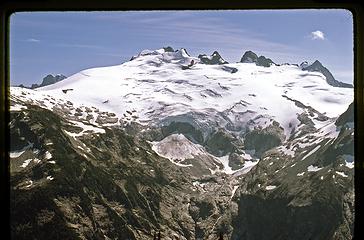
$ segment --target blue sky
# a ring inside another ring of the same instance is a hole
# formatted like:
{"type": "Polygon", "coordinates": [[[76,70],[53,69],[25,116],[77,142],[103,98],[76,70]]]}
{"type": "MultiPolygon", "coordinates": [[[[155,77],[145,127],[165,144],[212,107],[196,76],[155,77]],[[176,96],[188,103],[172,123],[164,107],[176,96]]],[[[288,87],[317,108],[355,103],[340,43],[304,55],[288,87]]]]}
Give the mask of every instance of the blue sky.
{"type": "Polygon", "coordinates": [[[46,74],[62,74],[69,76],[84,69],[101,66],[116,65],[128,60],[144,49],[158,49],[164,46],[171,46],[175,49],[184,47],[192,55],[196,56],[202,53],[211,54],[215,49],[229,62],[238,62],[245,51],[252,50],[259,55],[265,55],[277,63],[300,63],[305,60],[310,61],[318,60],[331,71],[336,79],[345,82],[353,83],[353,21],[351,13],[345,10],[271,10],[243,11],[239,10],[221,11],[144,11],[122,12],[22,12],[13,14],[10,19],[10,76],[12,85],[39,83],[46,74]]]}

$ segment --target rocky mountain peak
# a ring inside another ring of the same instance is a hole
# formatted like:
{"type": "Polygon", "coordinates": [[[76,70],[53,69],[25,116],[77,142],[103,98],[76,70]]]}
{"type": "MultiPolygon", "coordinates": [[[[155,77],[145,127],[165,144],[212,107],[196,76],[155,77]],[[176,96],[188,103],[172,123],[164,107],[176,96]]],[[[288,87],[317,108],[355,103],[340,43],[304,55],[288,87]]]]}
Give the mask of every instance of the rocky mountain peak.
{"type": "Polygon", "coordinates": [[[299,66],[301,69],[306,68],[306,67],[310,65],[309,64],[307,61],[303,61],[305,62],[302,62],[299,66]]]}
{"type": "Polygon", "coordinates": [[[190,55],[185,48],[181,48],[181,49],[177,51],[179,51],[183,54],[181,55],[186,55],[186,57],[190,57],[190,55]]]}
{"type": "Polygon", "coordinates": [[[269,67],[273,64],[275,63],[269,58],[267,58],[263,56],[259,56],[258,59],[257,63],[255,63],[259,66],[269,67]]]}
{"type": "Polygon", "coordinates": [[[213,56],[217,56],[221,57],[219,53],[217,52],[219,51],[214,51],[212,55],[213,56]]]}
{"type": "Polygon", "coordinates": [[[317,60],[316,60],[310,65],[304,65],[302,66],[302,70],[305,70],[311,72],[319,72],[323,74],[325,76],[326,80],[327,83],[332,86],[337,87],[352,88],[353,86],[352,84],[344,83],[337,80],[334,77],[331,73],[327,68],[323,66],[321,62],[317,60]]]}
{"type": "Polygon", "coordinates": [[[174,52],[174,49],[172,47],[168,46],[167,47],[163,47],[164,51],[167,52],[174,52]]]}
{"type": "Polygon", "coordinates": [[[206,54],[200,54],[198,57],[202,63],[207,64],[214,65],[227,64],[228,62],[223,59],[220,54],[216,51],[215,50],[211,56],[207,56],[206,54]]]}
{"type": "Polygon", "coordinates": [[[321,62],[319,60],[315,60],[313,64],[312,65],[318,66],[322,66],[321,62]]]}
{"type": "Polygon", "coordinates": [[[253,52],[249,50],[250,51],[246,51],[242,57],[240,61],[240,62],[245,63],[250,63],[257,62],[258,56],[253,52]]]}
{"type": "Polygon", "coordinates": [[[64,79],[68,78],[62,74],[56,74],[54,77],[52,74],[48,74],[48,75],[44,77],[41,84],[32,84],[30,88],[33,89],[50,85],[63,80],[64,79]]]}
{"type": "Polygon", "coordinates": [[[192,59],[197,60],[196,58],[191,57],[185,48],[181,48],[176,50],[169,46],[154,50],[145,49],[138,54],[133,56],[129,61],[132,61],[136,59],[140,59],[144,58],[148,59],[148,64],[150,64],[154,66],[159,66],[162,62],[166,63],[170,63],[172,61],[177,61],[182,64],[191,62],[192,59]]]}
{"type": "Polygon", "coordinates": [[[316,71],[320,71],[320,72],[324,70],[324,67],[320,61],[316,60],[310,65],[309,65],[302,70],[316,71]]]}
{"type": "Polygon", "coordinates": [[[41,84],[41,86],[44,86],[52,84],[62,80],[66,78],[67,77],[61,74],[58,74],[54,76],[50,74],[47,75],[47,76],[43,78],[43,80],[41,84]]]}
{"type": "Polygon", "coordinates": [[[268,67],[275,63],[270,59],[265,57],[266,56],[260,56],[258,57],[254,52],[250,51],[246,51],[240,61],[242,63],[256,63],[257,66],[261,66],[268,67]]]}

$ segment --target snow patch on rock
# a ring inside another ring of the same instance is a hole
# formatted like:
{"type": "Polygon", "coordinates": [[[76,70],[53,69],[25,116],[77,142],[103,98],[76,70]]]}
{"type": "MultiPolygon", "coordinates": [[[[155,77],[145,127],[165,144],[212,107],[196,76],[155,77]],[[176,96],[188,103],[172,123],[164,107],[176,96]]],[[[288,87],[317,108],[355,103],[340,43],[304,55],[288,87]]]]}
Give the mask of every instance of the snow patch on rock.
{"type": "Polygon", "coordinates": [[[323,168],[320,168],[316,166],[311,165],[307,167],[307,171],[310,172],[316,172],[322,169],[323,168]]]}
{"type": "Polygon", "coordinates": [[[33,143],[28,142],[28,145],[24,147],[20,150],[9,152],[10,159],[11,158],[17,158],[21,156],[24,152],[30,148],[34,147],[33,146],[33,143]]]}
{"type": "Polygon", "coordinates": [[[265,189],[268,190],[272,190],[276,188],[278,186],[272,185],[268,185],[268,187],[267,185],[265,189]]]}
{"type": "Polygon", "coordinates": [[[33,159],[29,159],[25,160],[21,166],[23,168],[27,167],[30,163],[32,160],[33,159]]]}
{"type": "Polygon", "coordinates": [[[347,177],[349,176],[344,173],[345,172],[336,171],[337,174],[343,177],[347,177]]]}

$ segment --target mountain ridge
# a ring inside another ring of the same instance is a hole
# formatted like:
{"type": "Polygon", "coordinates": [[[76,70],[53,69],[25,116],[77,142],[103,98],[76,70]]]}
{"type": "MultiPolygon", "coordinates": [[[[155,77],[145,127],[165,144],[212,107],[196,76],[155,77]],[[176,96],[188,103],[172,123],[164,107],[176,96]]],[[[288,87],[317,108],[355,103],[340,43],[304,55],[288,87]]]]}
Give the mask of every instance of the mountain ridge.
{"type": "Polygon", "coordinates": [[[148,240],[160,232],[163,239],[216,239],[221,235],[230,239],[277,239],[334,238],[349,239],[353,236],[354,198],[354,155],[353,92],[350,88],[334,87],[328,83],[323,72],[304,70],[300,66],[272,64],[268,67],[247,63],[204,64],[201,59],[189,55],[185,49],[175,50],[168,48],[142,51],[131,60],[120,65],[84,70],[54,84],[32,90],[16,87],[10,88],[10,123],[11,147],[10,156],[11,196],[11,235],[17,239],[57,237],[67,238],[118,239],[148,240]],[[328,215],[331,219],[322,227],[328,215]],[[62,232],[54,231],[54,226],[62,232]]]}
{"type": "Polygon", "coordinates": [[[62,74],[55,74],[54,76],[51,74],[49,74],[43,78],[41,83],[40,84],[36,84],[36,83],[31,85],[30,87],[26,87],[22,84],[21,83],[18,87],[28,88],[33,89],[41,87],[50,85],[63,80],[67,78],[67,77],[62,74]]]}
{"type": "Polygon", "coordinates": [[[326,77],[326,81],[332,86],[338,87],[353,88],[353,85],[351,84],[341,82],[335,79],[331,73],[327,68],[322,65],[322,63],[317,60],[315,60],[311,65],[303,67],[303,70],[320,72],[321,73],[326,77]]]}

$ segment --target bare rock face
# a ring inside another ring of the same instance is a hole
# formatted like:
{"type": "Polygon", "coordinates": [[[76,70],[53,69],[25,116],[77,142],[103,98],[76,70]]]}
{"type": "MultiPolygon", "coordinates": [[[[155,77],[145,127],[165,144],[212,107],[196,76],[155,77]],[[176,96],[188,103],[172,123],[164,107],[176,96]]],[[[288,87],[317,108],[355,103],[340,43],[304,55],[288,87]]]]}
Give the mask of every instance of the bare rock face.
{"type": "Polygon", "coordinates": [[[232,135],[225,131],[220,129],[211,135],[211,136],[206,142],[206,148],[212,153],[217,156],[222,156],[233,151],[236,147],[236,146],[235,142],[239,141],[232,135]]]}
{"type": "Polygon", "coordinates": [[[48,74],[47,76],[43,78],[42,83],[40,85],[36,84],[32,84],[31,89],[35,89],[35,88],[47,86],[63,80],[63,79],[67,78],[67,77],[61,74],[58,74],[54,76],[52,74],[48,74]]]}
{"type": "Polygon", "coordinates": [[[171,47],[170,46],[162,48],[166,51],[164,52],[174,52],[174,49],[171,47]]]}
{"type": "Polygon", "coordinates": [[[98,115],[97,120],[96,118],[95,122],[101,124],[106,124],[110,123],[111,124],[116,123],[118,122],[118,118],[116,117],[111,117],[107,115],[98,115]]]}
{"type": "Polygon", "coordinates": [[[233,170],[239,169],[243,167],[245,162],[244,158],[238,154],[236,153],[231,153],[229,156],[229,165],[232,169],[233,170]]]}
{"type": "Polygon", "coordinates": [[[220,54],[216,51],[215,50],[211,56],[207,56],[206,54],[200,54],[198,57],[202,63],[212,65],[216,65],[227,64],[228,62],[223,59],[220,54]]]}
{"type": "Polygon", "coordinates": [[[325,77],[328,84],[332,86],[336,87],[353,88],[353,85],[351,84],[344,83],[337,80],[334,77],[329,70],[325,67],[317,60],[315,62],[310,65],[304,64],[302,66],[302,70],[306,70],[311,72],[313,71],[322,73],[325,77]]]}
{"type": "Polygon", "coordinates": [[[259,58],[258,56],[257,63],[258,66],[269,67],[273,64],[275,63],[270,59],[263,56],[260,56],[259,58]]]}
{"type": "Polygon", "coordinates": [[[250,51],[246,51],[248,52],[245,52],[240,61],[242,63],[254,63],[258,66],[269,67],[273,64],[275,64],[272,60],[263,56],[259,56],[259,58],[254,52],[250,51]]]}
{"type": "Polygon", "coordinates": [[[255,150],[256,154],[259,156],[264,152],[272,148],[280,145],[284,141],[285,137],[283,128],[279,126],[279,123],[275,122],[273,122],[273,124],[263,129],[255,129],[249,132],[245,135],[245,139],[244,144],[246,149],[253,150],[255,150]]]}
{"type": "Polygon", "coordinates": [[[253,63],[257,62],[258,58],[258,57],[254,52],[250,51],[246,51],[242,57],[240,61],[240,62],[245,63],[253,63]]]}
{"type": "Polygon", "coordinates": [[[346,124],[354,123],[354,103],[351,103],[348,108],[343,114],[339,116],[335,123],[338,126],[342,126],[346,124]]]}

